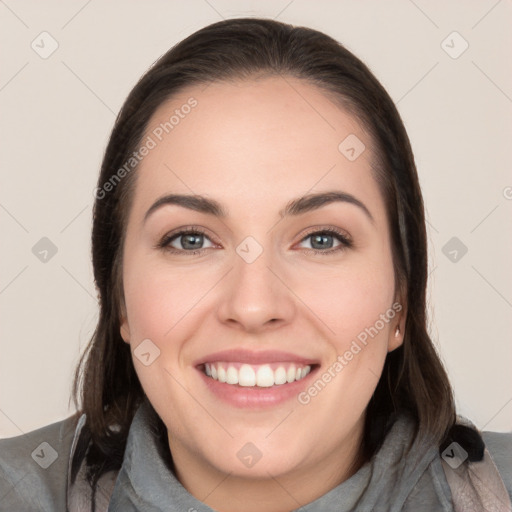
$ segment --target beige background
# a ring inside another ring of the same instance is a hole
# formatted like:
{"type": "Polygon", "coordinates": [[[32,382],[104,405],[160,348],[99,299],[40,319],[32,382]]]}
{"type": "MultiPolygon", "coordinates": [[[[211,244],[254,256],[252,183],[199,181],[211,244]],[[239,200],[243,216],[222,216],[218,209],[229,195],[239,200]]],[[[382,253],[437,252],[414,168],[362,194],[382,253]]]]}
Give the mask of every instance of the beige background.
{"type": "Polygon", "coordinates": [[[0,131],[0,226],[2,237],[0,276],[0,437],[14,436],[66,417],[74,411],[68,404],[73,369],[95,326],[97,311],[90,259],[90,234],[93,193],[101,160],[115,116],[133,85],[149,65],[178,41],[203,26],[228,17],[262,16],[322,30],[346,45],[371,67],[398,105],[413,143],[429,218],[431,280],[429,290],[432,333],[454,385],[459,411],[485,430],[512,431],[512,265],[512,182],[511,167],[512,115],[512,4],[509,0],[455,1],[261,1],[205,0],[183,1],[1,1],[0,6],[0,131]],[[31,250],[42,237],[48,237],[58,252],[43,263],[31,250]],[[469,250],[454,263],[453,247],[442,248],[454,236],[469,250]],[[52,37],[59,43],[56,51],[44,60],[33,48],[51,50],[52,37]],[[467,50],[454,59],[467,41],[467,50]],[[52,36],[39,36],[44,30],[52,36]]]}

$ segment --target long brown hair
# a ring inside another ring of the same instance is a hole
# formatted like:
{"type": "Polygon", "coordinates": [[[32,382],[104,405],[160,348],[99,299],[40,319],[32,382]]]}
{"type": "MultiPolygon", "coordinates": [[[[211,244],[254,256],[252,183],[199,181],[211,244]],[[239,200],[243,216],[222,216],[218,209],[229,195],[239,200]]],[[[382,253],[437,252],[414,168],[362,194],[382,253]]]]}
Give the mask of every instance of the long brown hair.
{"type": "MultiPolygon", "coordinates": [[[[104,471],[120,468],[129,429],[135,412],[145,396],[134,369],[129,345],[120,337],[120,320],[124,305],[122,278],[122,253],[127,220],[137,174],[136,166],[120,178],[119,170],[139,147],[151,117],[159,106],[173,95],[190,85],[235,79],[249,79],[259,76],[294,76],[317,86],[357,118],[370,134],[376,157],[371,167],[385,201],[389,220],[396,283],[406,299],[407,313],[403,345],[388,354],[382,375],[367,408],[363,446],[365,457],[370,458],[379,447],[390,425],[400,411],[408,411],[416,421],[416,434],[429,434],[438,444],[442,443],[456,419],[453,394],[446,372],[427,332],[426,303],[427,269],[427,243],[423,201],[413,155],[407,134],[393,101],[365,64],[335,40],[320,32],[304,27],[296,27],[267,19],[239,18],[212,24],[192,34],[163,55],[144,75],[130,93],[116,120],[103,160],[93,213],[92,256],[100,309],[97,327],[76,369],[72,396],[79,415],[86,412],[91,447],[87,455],[92,477],[98,478],[104,471]]],[[[161,433],[166,430],[160,419],[161,433]]]]}

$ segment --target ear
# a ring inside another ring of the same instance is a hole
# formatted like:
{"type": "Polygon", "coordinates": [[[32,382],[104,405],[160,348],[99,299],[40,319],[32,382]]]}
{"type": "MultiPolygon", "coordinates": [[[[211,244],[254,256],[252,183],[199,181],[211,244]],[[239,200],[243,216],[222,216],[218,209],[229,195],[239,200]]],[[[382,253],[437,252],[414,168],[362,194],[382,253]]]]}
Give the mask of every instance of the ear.
{"type": "Polygon", "coordinates": [[[405,294],[401,293],[396,296],[391,309],[396,313],[393,319],[390,323],[390,330],[388,340],[388,352],[391,352],[402,345],[404,338],[407,314],[407,302],[405,294]]]}
{"type": "Polygon", "coordinates": [[[120,324],[120,332],[121,336],[125,342],[129,344],[130,342],[130,330],[125,305],[123,300],[121,305],[120,324]]]}

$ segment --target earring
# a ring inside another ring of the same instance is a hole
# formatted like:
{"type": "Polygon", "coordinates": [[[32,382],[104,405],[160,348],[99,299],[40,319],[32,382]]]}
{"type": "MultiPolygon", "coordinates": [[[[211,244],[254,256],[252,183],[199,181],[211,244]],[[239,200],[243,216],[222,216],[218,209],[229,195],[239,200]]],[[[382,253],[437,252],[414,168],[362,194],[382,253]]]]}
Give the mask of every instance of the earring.
{"type": "Polygon", "coordinates": [[[398,324],[395,331],[395,337],[399,337],[400,333],[400,327],[398,324]]]}

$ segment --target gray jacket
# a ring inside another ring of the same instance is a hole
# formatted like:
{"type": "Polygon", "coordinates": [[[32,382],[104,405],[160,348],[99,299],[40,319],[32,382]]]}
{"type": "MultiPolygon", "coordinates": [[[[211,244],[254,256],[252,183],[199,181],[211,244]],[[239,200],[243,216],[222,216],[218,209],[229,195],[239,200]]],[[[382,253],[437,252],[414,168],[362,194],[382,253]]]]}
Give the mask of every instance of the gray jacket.
{"type": "MultiPolygon", "coordinates": [[[[297,504],[295,510],[302,512],[330,511],[334,512],[367,511],[420,512],[424,511],[463,512],[512,512],[510,501],[512,494],[512,433],[480,432],[486,446],[484,461],[470,463],[461,444],[455,443],[440,455],[438,447],[417,439],[408,457],[402,456],[412,433],[412,422],[407,416],[401,416],[395,422],[375,456],[350,478],[310,504],[297,504]]],[[[71,483],[70,470],[76,447],[87,417],[83,414],[77,421],[76,417],[70,417],[21,436],[0,440],[0,512],[89,512],[93,511],[91,489],[84,477],[85,466],[83,461],[75,482],[71,483]]],[[[137,411],[131,425],[121,470],[105,474],[100,480],[95,497],[95,512],[155,512],[159,511],[180,512],[212,512],[212,509],[188,493],[165,464],[157,449],[156,440],[149,427],[150,408],[145,401],[137,411]]],[[[458,422],[475,427],[467,419],[458,416],[458,422]]]]}

